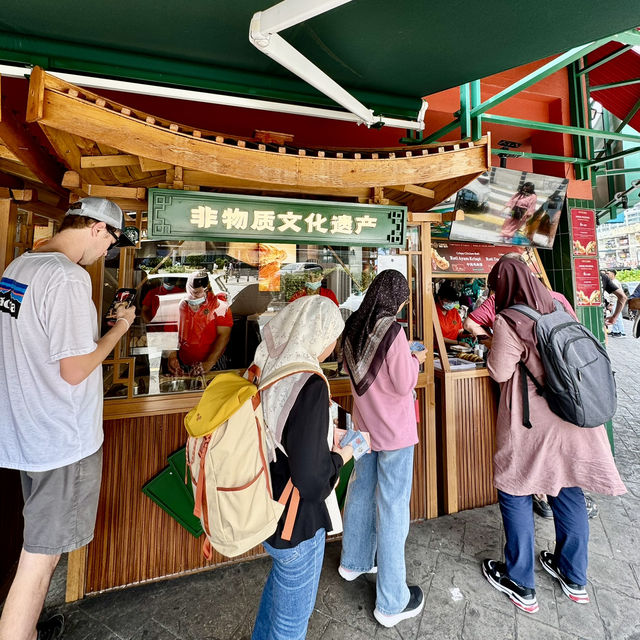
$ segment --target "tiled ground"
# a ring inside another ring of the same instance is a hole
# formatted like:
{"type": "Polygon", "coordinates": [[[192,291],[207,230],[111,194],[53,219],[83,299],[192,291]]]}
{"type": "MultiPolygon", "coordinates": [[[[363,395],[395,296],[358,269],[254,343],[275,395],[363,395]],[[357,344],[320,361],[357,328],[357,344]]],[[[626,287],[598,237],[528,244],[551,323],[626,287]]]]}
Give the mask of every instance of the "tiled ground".
{"type": "MultiPolygon", "coordinates": [[[[479,562],[486,557],[499,557],[504,539],[497,506],[482,508],[412,525],[407,546],[408,581],[422,585],[427,603],[421,616],[388,630],[378,625],[372,615],[375,596],[374,582],[364,578],[346,584],[336,573],[341,544],[328,544],[316,606],[307,637],[313,640],[352,640],[432,638],[436,640],[640,640],[640,422],[640,340],[628,338],[609,338],[609,349],[617,371],[619,406],[614,425],[617,463],[630,493],[618,498],[596,496],[601,515],[591,521],[589,585],[591,604],[582,607],[569,601],[550,577],[540,569],[536,578],[540,612],[531,616],[516,610],[507,598],[490,587],[480,573],[479,562]]],[[[249,637],[261,590],[270,563],[267,558],[206,573],[105,594],[61,607],[54,606],[64,597],[60,583],[53,589],[48,606],[64,610],[68,625],[64,640],[237,640],[249,637]]],[[[554,531],[552,521],[536,519],[538,547],[553,548],[554,531]]]]}

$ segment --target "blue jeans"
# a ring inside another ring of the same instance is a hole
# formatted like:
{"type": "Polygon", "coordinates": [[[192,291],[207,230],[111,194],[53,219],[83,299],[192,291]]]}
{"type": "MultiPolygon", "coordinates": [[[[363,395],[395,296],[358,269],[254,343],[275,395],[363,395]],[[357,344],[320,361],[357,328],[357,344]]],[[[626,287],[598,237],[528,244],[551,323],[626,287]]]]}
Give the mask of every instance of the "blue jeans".
{"type": "Polygon", "coordinates": [[[622,313],[620,313],[620,314],[613,325],[610,325],[610,328],[613,333],[617,333],[624,334],[625,332],[623,321],[622,313]]]}
{"type": "MultiPolygon", "coordinates": [[[[579,487],[562,488],[557,497],[546,496],[553,513],[556,537],[555,558],[557,566],[565,577],[576,584],[585,585],[586,581],[589,531],[588,518],[583,492],[579,487]]],[[[535,589],[534,570],[535,557],[534,544],[534,528],[532,502],[531,496],[514,496],[498,490],[499,502],[506,536],[505,553],[505,563],[509,577],[522,586],[535,589]]]]}
{"type": "Polygon", "coordinates": [[[304,541],[291,549],[277,549],[263,542],[266,551],[272,556],[273,564],[264,588],[251,640],[305,640],[308,623],[314,608],[325,549],[325,529],[319,529],[313,538],[304,541]]]}
{"type": "Polygon", "coordinates": [[[348,570],[366,572],[374,566],[377,552],[376,608],[383,614],[392,615],[403,611],[409,600],[409,592],[406,582],[406,574],[404,548],[409,529],[410,514],[409,505],[412,483],[414,445],[399,450],[374,452],[365,455],[355,462],[354,471],[349,482],[344,513],[344,530],[342,544],[341,565],[348,570]]]}

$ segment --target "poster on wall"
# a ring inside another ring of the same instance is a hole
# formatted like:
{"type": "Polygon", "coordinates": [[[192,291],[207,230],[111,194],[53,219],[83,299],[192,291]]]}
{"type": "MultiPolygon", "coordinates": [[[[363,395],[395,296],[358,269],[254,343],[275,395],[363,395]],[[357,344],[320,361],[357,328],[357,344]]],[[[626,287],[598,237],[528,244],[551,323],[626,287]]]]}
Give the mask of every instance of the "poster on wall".
{"type": "Polygon", "coordinates": [[[576,293],[575,299],[578,306],[599,306],[601,303],[600,278],[598,263],[597,258],[576,258],[574,261],[575,285],[576,293]]]}
{"type": "Polygon", "coordinates": [[[542,248],[552,248],[566,194],[568,179],[493,167],[457,193],[454,209],[464,212],[464,220],[453,221],[449,238],[453,241],[484,242],[495,244],[531,246],[542,248]]]}
{"type": "Polygon", "coordinates": [[[524,248],[514,248],[476,243],[464,243],[440,241],[432,241],[431,252],[432,269],[434,277],[441,273],[459,273],[471,274],[475,273],[488,274],[503,254],[514,251],[522,253],[524,248]]]}
{"type": "Polygon", "coordinates": [[[595,211],[591,209],[585,209],[571,208],[571,214],[573,241],[573,256],[597,256],[597,246],[595,216],[595,211]]]}

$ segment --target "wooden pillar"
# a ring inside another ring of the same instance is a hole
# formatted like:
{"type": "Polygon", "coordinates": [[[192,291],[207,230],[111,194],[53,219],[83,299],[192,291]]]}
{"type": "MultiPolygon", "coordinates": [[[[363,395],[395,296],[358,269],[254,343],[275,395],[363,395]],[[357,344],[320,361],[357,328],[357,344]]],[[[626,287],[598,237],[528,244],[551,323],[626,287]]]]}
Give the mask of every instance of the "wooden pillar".
{"type": "Polygon", "coordinates": [[[13,260],[14,256],[15,240],[17,220],[17,205],[6,193],[7,197],[0,197],[0,273],[4,271],[8,264],[13,260]]]}

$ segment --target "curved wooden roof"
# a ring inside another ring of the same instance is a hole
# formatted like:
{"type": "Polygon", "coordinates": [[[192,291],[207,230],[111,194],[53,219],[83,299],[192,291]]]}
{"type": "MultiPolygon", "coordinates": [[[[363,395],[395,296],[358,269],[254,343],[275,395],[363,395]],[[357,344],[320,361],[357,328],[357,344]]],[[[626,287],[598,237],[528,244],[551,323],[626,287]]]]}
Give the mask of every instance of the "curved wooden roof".
{"type": "Polygon", "coordinates": [[[301,148],[224,135],[218,132],[201,130],[144,113],[69,84],[36,68],[31,75],[27,120],[39,123],[59,157],[73,173],[66,174],[63,185],[81,195],[103,195],[122,200],[121,204],[140,210],[134,203],[145,200],[145,187],[157,186],[182,189],[195,188],[305,194],[346,198],[388,200],[406,205],[411,211],[426,211],[490,167],[490,146],[486,137],[475,143],[469,141],[442,143],[424,146],[358,150],[301,148]]]}

